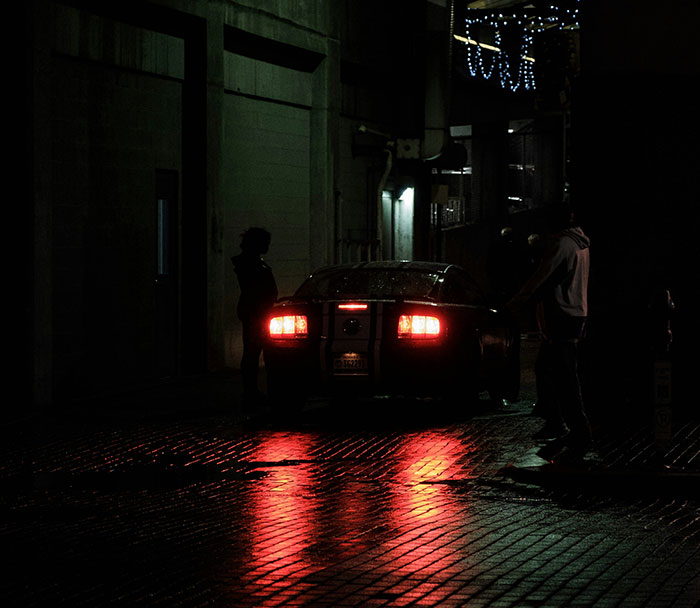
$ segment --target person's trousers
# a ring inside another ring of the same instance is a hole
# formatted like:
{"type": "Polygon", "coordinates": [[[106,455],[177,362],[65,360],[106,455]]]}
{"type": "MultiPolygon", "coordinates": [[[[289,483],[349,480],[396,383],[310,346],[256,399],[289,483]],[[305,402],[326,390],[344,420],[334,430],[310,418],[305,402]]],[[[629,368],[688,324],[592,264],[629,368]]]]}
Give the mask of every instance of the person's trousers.
{"type": "Polygon", "coordinates": [[[254,397],[259,394],[258,383],[258,376],[260,357],[263,346],[263,339],[261,330],[259,324],[254,322],[243,322],[243,352],[241,362],[241,372],[244,397],[254,397]]]}
{"type": "Polygon", "coordinates": [[[578,340],[569,339],[543,341],[536,362],[536,373],[538,388],[547,405],[547,422],[559,425],[563,419],[570,431],[569,442],[576,445],[588,445],[592,438],[590,423],[585,409],[578,369],[578,340]]]}

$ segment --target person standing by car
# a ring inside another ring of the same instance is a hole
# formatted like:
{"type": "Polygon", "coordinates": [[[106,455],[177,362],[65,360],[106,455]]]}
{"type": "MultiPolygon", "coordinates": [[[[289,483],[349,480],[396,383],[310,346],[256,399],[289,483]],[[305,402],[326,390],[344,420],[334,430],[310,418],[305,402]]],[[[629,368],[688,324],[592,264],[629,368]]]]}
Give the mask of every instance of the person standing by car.
{"type": "Polygon", "coordinates": [[[243,233],[240,246],[242,253],[231,258],[241,291],[237,307],[237,316],[242,323],[243,335],[243,351],[241,363],[241,370],[243,386],[243,404],[246,409],[260,402],[263,397],[258,388],[258,376],[260,356],[262,351],[267,314],[277,299],[278,291],[271,268],[265,263],[261,256],[268,252],[272,234],[263,228],[251,227],[243,233]]]}
{"type": "Polygon", "coordinates": [[[532,275],[505,306],[512,312],[518,312],[530,301],[537,301],[537,321],[543,338],[536,365],[538,382],[547,383],[553,397],[548,400],[545,428],[538,434],[541,438],[548,434],[574,457],[582,456],[590,449],[592,442],[591,426],[584,406],[578,370],[578,344],[584,334],[588,312],[588,283],[590,264],[590,240],[574,221],[572,212],[566,204],[555,205],[552,220],[552,232],[538,266],[532,275]]]}

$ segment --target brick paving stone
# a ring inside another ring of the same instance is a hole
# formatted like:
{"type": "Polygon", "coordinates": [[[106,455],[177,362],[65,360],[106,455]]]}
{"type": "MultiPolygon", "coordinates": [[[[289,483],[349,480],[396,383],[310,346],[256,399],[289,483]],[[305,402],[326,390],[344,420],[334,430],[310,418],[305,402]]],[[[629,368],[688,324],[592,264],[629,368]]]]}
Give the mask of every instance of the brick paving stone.
{"type": "MultiPolygon", "coordinates": [[[[405,413],[400,425],[328,419],[321,408],[298,428],[272,425],[248,428],[226,416],[186,419],[133,420],[62,424],[22,430],[9,437],[1,449],[0,478],[3,482],[1,539],[15,559],[3,588],[9,606],[239,606],[500,606],[692,608],[700,597],[700,504],[689,496],[616,494],[514,481],[501,471],[532,450],[528,437],[540,422],[527,414],[527,407],[513,405],[466,416],[419,419],[405,413]]],[[[690,426],[691,447],[673,452],[675,461],[692,462],[695,427],[690,426]]],[[[619,444],[608,462],[617,464],[624,460],[619,444]]],[[[649,445],[644,434],[630,443],[649,445]]]]}

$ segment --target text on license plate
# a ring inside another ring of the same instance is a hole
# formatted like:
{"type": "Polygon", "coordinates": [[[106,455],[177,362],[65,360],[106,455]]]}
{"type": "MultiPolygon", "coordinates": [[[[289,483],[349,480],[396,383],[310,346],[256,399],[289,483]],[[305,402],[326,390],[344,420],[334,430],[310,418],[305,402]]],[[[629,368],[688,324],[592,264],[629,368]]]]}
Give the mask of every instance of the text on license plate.
{"type": "Polygon", "coordinates": [[[361,373],[368,371],[368,360],[366,356],[356,353],[345,353],[334,358],[334,369],[336,372],[361,373]]]}

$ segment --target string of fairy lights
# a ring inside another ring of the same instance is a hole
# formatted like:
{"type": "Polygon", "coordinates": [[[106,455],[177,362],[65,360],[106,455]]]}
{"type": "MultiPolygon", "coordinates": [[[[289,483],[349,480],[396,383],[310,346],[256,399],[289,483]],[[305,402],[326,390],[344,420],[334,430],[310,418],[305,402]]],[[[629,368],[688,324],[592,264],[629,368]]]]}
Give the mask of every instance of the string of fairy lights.
{"type": "Polygon", "coordinates": [[[523,90],[528,91],[536,89],[534,46],[536,35],[550,29],[567,30],[579,30],[579,10],[580,0],[576,0],[574,5],[565,6],[550,5],[547,11],[524,8],[512,13],[498,12],[485,12],[481,10],[468,10],[464,26],[464,35],[455,35],[456,39],[466,46],[466,72],[471,76],[488,80],[497,79],[502,88],[515,92],[523,90]],[[505,37],[511,42],[507,45],[512,51],[506,50],[505,37]]]}

